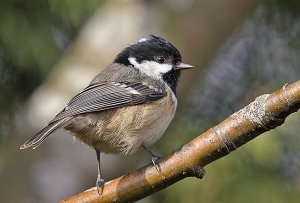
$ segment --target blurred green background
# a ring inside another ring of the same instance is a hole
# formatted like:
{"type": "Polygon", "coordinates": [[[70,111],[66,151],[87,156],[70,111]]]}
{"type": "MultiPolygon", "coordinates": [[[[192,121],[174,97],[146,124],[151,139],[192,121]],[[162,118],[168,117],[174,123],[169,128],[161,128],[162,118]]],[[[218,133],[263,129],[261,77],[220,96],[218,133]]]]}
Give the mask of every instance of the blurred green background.
{"type": "MultiPolygon", "coordinates": [[[[72,0],[61,1],[57,0],[39,1],[2,0],[0,10],[0,190],[1,202],[54,202],[87,189],[95,185],[96,171],[96,158],[93,150],[78,142],[73,142],[72,137],[63,132],[53,135],[36,150],[19,151],[19,146],[28,138],[44,126],[56,113],[62,109],[69,99],[86,86],[91,79],[111,62],[118,52],[129,44],[148,34],[156,34],[168,39],[181,51],[184,61],[194,65],[194,69],[183,73],[178,89],[179,107],[175,118],[164,136],[154,147],[162,154],[166,154],[176,149],[252,101],[258,96],[279,89],[283,85],[300,79],[300,3],[295,0],[240,0],[227,0],[223,1],[211,0],[170,0],[162,1],[154,0],[128,1],[72,0]]],[[[203,180],[188,178],[138,202],[205,202],[210,203],[259,202],[300,202],[300,125],[300,114],[296,113],[287,119],[284,125],[257,138],[229,155],[205,167],[207,172],[203,180]]],[[[106,180],[112,179],[151,162],[147,152],[142,151],[132,156],[103,155],[103,173],[106,180]]]]}

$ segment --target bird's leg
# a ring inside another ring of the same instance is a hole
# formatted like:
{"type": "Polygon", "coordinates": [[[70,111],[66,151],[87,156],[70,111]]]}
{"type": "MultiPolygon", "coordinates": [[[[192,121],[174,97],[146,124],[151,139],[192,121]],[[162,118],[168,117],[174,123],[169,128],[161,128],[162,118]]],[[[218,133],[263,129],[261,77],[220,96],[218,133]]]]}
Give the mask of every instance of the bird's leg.
{"type": "Polygon", "coordinates": [[[157,164],[158,159],[162,157],[159,153],[154,151],[147,147],[143,145],[141,146],[150,153],[152,157],[152,162],[156,169],[156,170],[160,172],[160,167],[158,163],[157,164]]]}
{"type": "Polygon", "coordinates": [[[98,171],[96,183],[96,186],[99,194],[102,194],[103,188],[103,187],[105,183],[104,179],[102,179],[101,171],[100,160],[100,151],[96,149],[95,149],[97,157],[98,169],[97,167],[98,171]],[[100,193],[100,189],[101,187],[101,191],[100,193]]]}

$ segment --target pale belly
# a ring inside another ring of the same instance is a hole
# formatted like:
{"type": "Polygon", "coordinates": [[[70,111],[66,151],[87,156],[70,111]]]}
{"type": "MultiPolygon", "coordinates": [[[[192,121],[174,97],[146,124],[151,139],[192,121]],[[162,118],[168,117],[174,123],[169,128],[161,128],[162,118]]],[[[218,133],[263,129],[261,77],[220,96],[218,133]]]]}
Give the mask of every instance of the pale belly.
{"type": "Polygon", "coordinates": [[[174,117],[177,105],[177,101],[174,95],[170,94],[166,96],[166,97],[151,103],[110,110],[103,112],[88,114],[77,118],[79,119],[65,129],[72,131],[74,135],[85,143],[105,153],[114,153],[131,154],[137,151],[141,145],[150,146],[159,140],[166,130],[173,118],[174,117]]]}

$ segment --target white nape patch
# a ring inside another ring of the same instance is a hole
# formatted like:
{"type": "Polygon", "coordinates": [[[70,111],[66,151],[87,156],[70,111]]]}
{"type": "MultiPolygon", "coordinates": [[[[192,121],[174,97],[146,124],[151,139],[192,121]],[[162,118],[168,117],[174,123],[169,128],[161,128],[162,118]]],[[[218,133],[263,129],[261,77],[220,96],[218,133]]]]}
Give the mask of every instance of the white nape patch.
{"type": "Polygon", "coordinates": [[[129,57],[128,59],[131,64],[136,68],[147,75],[156,79],[162,79],[162,74],[166,73],[172,69],[172,65],[168,64],[160,64],[154,61],[143,61],[142,63],[138,63],[134,57],[129,57]]]}
{"type": "Polygon", "coordinates": [[[148,38],[142,38],[137,42],[143,42],[148,40],[148,38]]]}

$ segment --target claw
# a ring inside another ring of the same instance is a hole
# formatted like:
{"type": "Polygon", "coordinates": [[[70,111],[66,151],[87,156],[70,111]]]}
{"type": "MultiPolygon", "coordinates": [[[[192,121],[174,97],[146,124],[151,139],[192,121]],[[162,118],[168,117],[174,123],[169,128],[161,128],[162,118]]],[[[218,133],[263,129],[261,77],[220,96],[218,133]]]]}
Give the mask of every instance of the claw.
{"type": "Polygon", "coordinates": [[[149,148],[148,148],[143,145],[142,147],[150,153],[152,157],[152,159],[151,159],[154,166],[159,173],[161,170],[159,164],[157,163],[158,159],[162,157],[159,153],[154,151],[149,148]]]}
{"type": "Polygon", "coordinates": [[[152,156],[152,162],[158,172],[162,171],[161,170],[159,164],[157,162],[160,157],[158,157],[154,156],[153,158],[152,156]]]}
{"type": "Polygon", "coordinates": [[[96,184],[97,190],[99,195],[101,195],[103,192],[103,190],[105,183],[104,179],[97,177],[96,184]]]}

